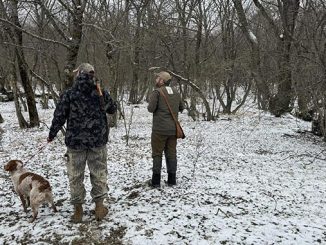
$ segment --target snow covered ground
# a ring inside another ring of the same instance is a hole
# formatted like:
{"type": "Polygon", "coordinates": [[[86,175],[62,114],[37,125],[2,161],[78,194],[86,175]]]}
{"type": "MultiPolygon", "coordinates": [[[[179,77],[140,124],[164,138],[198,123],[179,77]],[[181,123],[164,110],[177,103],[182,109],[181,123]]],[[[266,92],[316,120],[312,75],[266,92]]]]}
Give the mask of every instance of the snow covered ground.
{"type": "MultiPolygon", "coordinates": [[[[146,185],[151,176],[151,151],[150,147],[151,115],[146,110],[146,103],[134,108],[128,147],[126,143],[124,121],[119,121],[118,127],[111,130],[108,146],[108,158],[110,197],[108,201],[109,214],[106,220],[99,223],[94,220],[93,213],[94,205],[90,201],[90,184],[88,173],[85,181],[88,193],[83,224],[73,224],[69,222],[72,208],[69,202],[69,189],[66,175],[63,139],[62,134],[29,162],[27,167],[35,172],[47,177],[51,183],[59,212],[54,214],[48,206],[41,207],[38,219],[33,224],[27,223],[32,213],[24,214],[18,195],[14,194],[12,184],[7,173],[0,169],[0,244],[210,244],[326,244],[326,170],[325,143],[305,131],[310,129],[310,124],[299,120],[289,115],[277,118],[248,107],[232,116],[223,115],[215,122],[193,121],[183,113],[180,118],[188,138],[178,141],[178,186],[172,188],[164,185],[159,189],[152,189],[146,185]]],[[[23,130],[19,129],[12,103],[0,103],[0,111],[5,120],[1,127],[5,130],[0,145],[0,159],[2,166],[10,159],[18,159],[25,160],[37,153],[38,149],[45,144],[53,111],[39,109],[39,114],[43,123],[41,127],[23,130]]],[[[130,118],[131,106],[126,106],[127,125],[130,118]]],[[[162,179],[167,179],[164,166],[162,179]]]]}

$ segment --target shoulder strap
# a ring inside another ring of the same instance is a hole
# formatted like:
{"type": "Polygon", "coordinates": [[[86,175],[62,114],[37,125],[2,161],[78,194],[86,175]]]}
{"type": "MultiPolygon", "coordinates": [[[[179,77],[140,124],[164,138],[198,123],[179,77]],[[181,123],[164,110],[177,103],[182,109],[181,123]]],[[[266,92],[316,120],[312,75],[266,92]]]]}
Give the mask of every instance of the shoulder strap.
{"type": "Polygon", "coordinates": [[[160,90],[159,88],[160,93],[164,99],[172,116],[174,121],[175,121],[176,125],[178,121],[177,120],[172,110],[172,108],[171,108],[167,98],[165,94],[162,89],[161,87],[160,90]]]}
{"type": "Polygon", "coordinates": [[[101,88],[100,83],[98,80],[96,83],[96,89],[98,94],[100,98],[100,106],[103,111],[105,108],[105,103],[103,95],[101,88]]]}
{"type": "Polygon", "coordinates": [[[101,89],[100,82],[96,82],[96,88],[99,96],[103,96],[102,90],[101,89]]]}

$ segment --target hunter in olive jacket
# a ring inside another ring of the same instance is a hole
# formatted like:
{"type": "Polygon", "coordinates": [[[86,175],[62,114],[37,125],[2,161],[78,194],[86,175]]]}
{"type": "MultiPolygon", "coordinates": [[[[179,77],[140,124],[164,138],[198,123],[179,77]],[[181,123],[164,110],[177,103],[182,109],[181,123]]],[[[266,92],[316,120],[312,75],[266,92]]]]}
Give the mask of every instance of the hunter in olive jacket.
{"type": "Polygon", "coordinates": [[[175,116],[178,118],[178,111],[182,112],[184,108],[184,105],[182,101],[179,92],[175,88],[168,86],[164,86],[155,89],[152,93],[149,100],[148,109],[149,112],[153,113],[153,124],[152,131],[164,135],[176,135],[176,130],[175,123],[164,99],[160,94],[160,88],[164,92],[175,116]]]}

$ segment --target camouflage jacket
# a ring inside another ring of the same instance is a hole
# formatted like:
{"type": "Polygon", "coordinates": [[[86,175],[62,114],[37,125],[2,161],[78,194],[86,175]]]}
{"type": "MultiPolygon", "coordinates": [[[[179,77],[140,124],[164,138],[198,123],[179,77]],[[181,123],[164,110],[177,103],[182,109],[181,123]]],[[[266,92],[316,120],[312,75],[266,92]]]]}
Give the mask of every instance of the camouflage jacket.
{"type": "MultiPolygon", "coordinates": [[[[149,99],[149,103],[147,108],[149,112],[153,113],[153,124],[152,131],[164,135],[176,135],[176,130],[175,123],[166,103],[164,99],[160,94],[160,88],[156,88],[151,94],[149,99]]],[[[161,89],[165,94],[168,100],[174,114],[178,119],[178,112],[182,112],[184,109],[184,105],[181,99],[180,93],[176,89],[172,87],[166,86],[162,86],[161,89]]]]}
{"type": "Polygon", "coordinates": [[[86,149],[100,147],[106,144],[108,140],[108,126],[106,113],[114,114],[117,109],[117,105],[106,90],[102,91],[103,97],[100,97],[93,79],[91,79],[85,74],[81,74],[75,81],[73,87],[62,94],[54,112],[54,115],[50,129],[49,135],[49,139],[54,139],[58,132],[67,121],[65,140],[66,146],[75,149],[86,149]]]}

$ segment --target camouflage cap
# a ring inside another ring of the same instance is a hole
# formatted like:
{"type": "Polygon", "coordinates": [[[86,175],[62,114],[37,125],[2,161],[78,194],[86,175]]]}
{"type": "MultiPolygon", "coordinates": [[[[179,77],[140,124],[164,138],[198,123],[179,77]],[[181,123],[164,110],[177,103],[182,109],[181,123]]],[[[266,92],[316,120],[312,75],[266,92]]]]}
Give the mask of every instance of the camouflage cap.
{"type": "Polygon", "coordinates": [[[89,73],[90,73],[95,71],[94,66],[90,65],[92,64],[86,63],[82,63],[74,70],[72,71],[74,72],[89,73]]]}
{"type": "Polygon", "coordinates": [[[155,76],[159,77],[166,82],[172,79],[171,75],[167,72],[163,71],[162,71],[158,73],[155,73],[155,76]]]}

